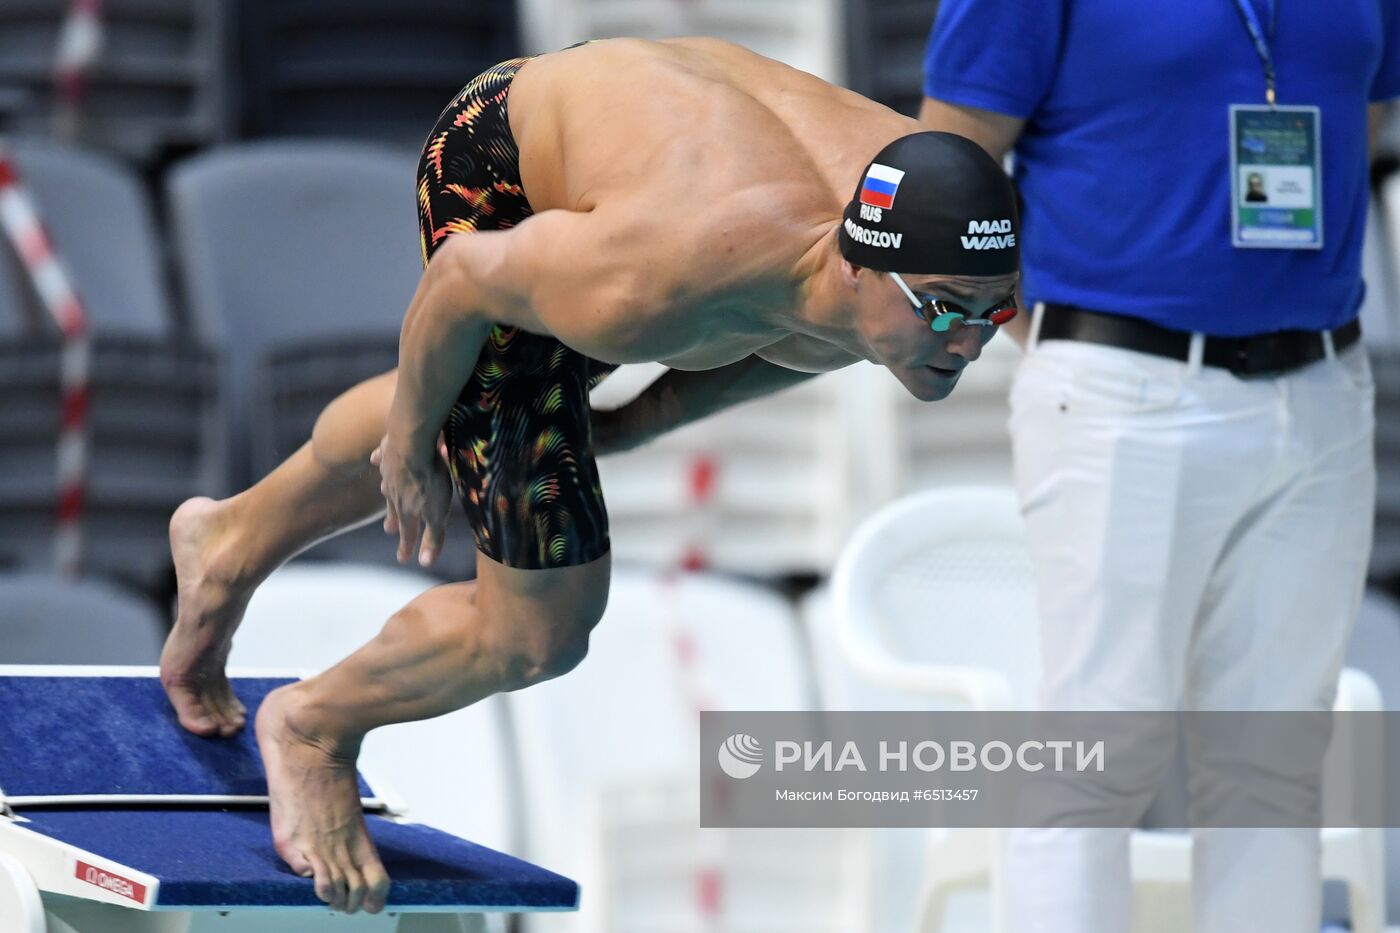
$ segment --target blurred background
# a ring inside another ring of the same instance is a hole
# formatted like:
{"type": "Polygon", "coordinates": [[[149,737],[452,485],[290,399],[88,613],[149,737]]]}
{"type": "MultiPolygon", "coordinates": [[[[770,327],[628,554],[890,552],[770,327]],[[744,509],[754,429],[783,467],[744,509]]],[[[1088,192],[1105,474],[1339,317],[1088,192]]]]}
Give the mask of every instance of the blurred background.
{"type": "MultiPolygon", "coordinates": [[[[609,36],[710,35],[732,40],[914,115],[921,100],[923,48],[938,5],[932,0],[0,0],[0,179],[14,179],[32,218],[9,209],[0,246],[0,663],[155,663],[175,595],[165,528],[173,508],[192,495],[224,496],[246,487],[305,442],[322,406],[350,385],[395,366],[399,322],[421,272],[412,182],[419,148],[442,107],[475,74],[500,60],[609,36]],[[70,293],[80,300],[86,327],[72,327],[70,293]],[[43,269],[50,253],[62,264],[61,282],[43,269]]],[[[580,878],[586,907],[578,916],[533,918],[529,930],[930,930],[926,879],[938,874],[939,840],[923,831],[774,833],[695,830],[695,723],[697,709],[922,708],[927,702],[863,684],[835,642],[825,583],[852,529],[883,506],[917,489],[1011,483],[1006,396],[1020,352],[1006,339],[994,341],[947,402],[924,406],[876,368],[861,365],[711,419],[601,464],[619,573],[612,604],[585,665],[567,678],[373,738],[366,754],[413,759],[392,776],[417,817],[580,878]]],[[[387,615],[437,579],[395,566],[391,544],[374,525],[322,545],[276,574],[253,601],[232,662],[318,670],[370,638],[387,615]]],[[[1373,585],[1352,663],[1400,688],[1400,278],[1400,126],[1391,120],[1374,167],[1363,325],[1377,368],[1380,475],[1373,585]]],[[[946,661],[982,618],[915,624],[900,644],[907,656],[946,661]]],[[[596,405],[619,405],[660,372],[656,367],[626,367],[597,390],[596,405]]],[[[471,576],[470,532],[456,515],[439,573],[446,580],[471,576]]],[[[986,929],[977,876],[946,914],[946,929],[986,929]]],[[[1006,589],[1011,572],[980,583],[1006,589]]]]}

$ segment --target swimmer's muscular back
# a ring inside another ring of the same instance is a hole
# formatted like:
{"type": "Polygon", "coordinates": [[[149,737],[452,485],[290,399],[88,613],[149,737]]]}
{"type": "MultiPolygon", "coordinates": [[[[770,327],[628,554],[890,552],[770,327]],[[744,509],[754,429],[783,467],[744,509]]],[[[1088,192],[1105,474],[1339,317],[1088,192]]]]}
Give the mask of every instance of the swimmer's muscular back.
{"type": "Polygon", "coordinates": [[[697,201],[756,182],[780,180],[826,203],[825,208],[838,214],[851,195],[860,171],[883,143],[876,140],[918,130],[917,124],[855,94],[732,44],[714,39],[680,39],[661,42],[627,39],[601,42],[532,60],[517,76],[510,97],[511,126],[520,145],[522,178],[535,209],[589,210],[605,198],[641,188],[665,189],[672,198],[688,194],[697,201]]]}
{"type": "MultiPolygon", "coordinates": [[[[549,252],[549,256],[516,257],[509,278],[532,277],[531,300],[547,318],[546,304],[580,300],[581,275],[609,282],[589,305],[601,317],[614,299],[649,319],[614,321],[612,327],[570,335],[545,320],[531,323],[605,360],[663,359],[698,368],[736,360],[786,335],[763,320],[762,307],[796,301],[796,267],[840,214],[864,166],[889,139],[918,130],[918,124],[864,98],[728,43],[699,39],[653,42],[627,39],[602,42],[533,59],[517,75],[510,94],[510,122],[521,152],[521,178],[537,216],[521,225],[516,252],[549,252]],[[559,278],[557,294],[540,280],[559,278]]],[[[574,315],[590,316],[578,304],[574,315]]]]}

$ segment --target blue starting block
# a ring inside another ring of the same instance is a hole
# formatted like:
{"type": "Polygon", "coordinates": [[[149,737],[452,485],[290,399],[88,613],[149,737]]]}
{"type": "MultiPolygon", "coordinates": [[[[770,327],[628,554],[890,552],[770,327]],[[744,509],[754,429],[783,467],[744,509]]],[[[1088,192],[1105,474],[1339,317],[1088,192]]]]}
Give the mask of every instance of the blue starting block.
{"type": "Polygon", "coordinates": [[[526,862],[429,827],[400,821],[393,793],[375,782],[372,762],[361,762],[360,789],[366,824],[392,882],[385,911],[377,916],[334,917],[315,895],[312,881],[295,876],[273,849],[262,764],[251,726],[256,708],[269,692],[292,678],[234,677],[234,689],[249,711],[249,727],[230,739],[200,739],[179,727],[152,668],[0,667],[0,933],[308,933],[325,929],[382,933],[452,933],[482,929],[485,913],[575,910],[580,896],[577,883],[526,862]]]}

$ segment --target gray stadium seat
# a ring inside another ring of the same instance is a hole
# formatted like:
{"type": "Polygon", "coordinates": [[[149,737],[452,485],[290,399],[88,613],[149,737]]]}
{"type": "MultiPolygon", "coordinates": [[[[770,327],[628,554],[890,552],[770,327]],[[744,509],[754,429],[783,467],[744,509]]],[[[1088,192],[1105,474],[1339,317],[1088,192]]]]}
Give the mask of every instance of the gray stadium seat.
{"type": "Polygon", "coordinates": [[[166,626],[155,606],[110,584],[96,580],[74,580],[56,576],[28,574],[0,575],[0,664],[57,664],[146,665],[158,663],[166,626]]]}
{"type": "MultiPolygon", "coordinates": [[[[421,275],[414,188],[416,153],[350,142],[277,141],[240,145],[198,156],[178,165],[169,179],[169,199],[180,269],[196,328],[224,349],[230,418],[230,467],[235,488],[247,486],[308,438],[316,417],[326,402],[358,381],[395,366],[401,321],[421,275]]],[[[393,560],[392,548],[376,526],[319,548],[318,554],[358,560],[393,560]]],[[[451,551],[439,566],[458,577],[469,559],[465,531],[449,532],[451,551]]]]}
{"type": "MultiPolygon", "coordinates": [[[[84,571],[115,575],[140,586],[157,586],[169,567],[165,525],[176,504],[193,494],[222,488],[216,369],[211,353],[179,337],[164,286],[157,234],[148,200],[132,172],[106,156],[49,142],[18,141],[13,149],[27,187],[88,310],[91,336],[90,388],[87,419],[89,448],[81,559],[84,571]]],[[[0,321],[13,322],[0,331],[0,511],[0,566],[50,567],[57,497],[55,481],[61,405],[59,337],[6,240],[0,240],[0,321]]]]}
{"type": "Polygon", "coordinates": [[[350,385],[397,367],[397,340],[383,335],[354,338],[327,338],[290,343],[269,351],[258,368],[259,386],[254,413],[255,433],[252,450],[256,474],[261,475],[291,455],[306,442],[321,411],[350,385]]]}
{"type": "MultiPolygon", "coordinates": [[[[7,141],[25,185],[78,289],[94,333],[167,337],[172,331],[174,319],[163,279],[159,235],[141,180],[130,169],[107,155],[38,138],[23,138],[7,141]]],[[[17,282],[0,282],[0,302],[12,291],[27,297],[30,307],[26,313],[31,325],[38,323],[40,332],[57,333],[47,312],[38,303],[24,278],[17,282]]],[[[0,278],[23,272],[14,262],[0,266],[0,278]]],[[[6,243],[2,251],[12,254],[6,243]]]]}
{"type": "Polygon", "coordinates": [[[334,338],[378,338],[395,347],[404,312],[422,273],[414,196],[415,154],[350,143],[270,142],[228,147],[188,159],[173,170],[168,183],[176,252],[196,331],[222,347],[226,354],[235,483],[252,480],[254,463],[247,459],[261,363],[273,350],[334,338]]]}
{"type": "MultiPolygon", "coordinates": [[[[225,89],[228,34],[225,23],[228,6],[221,0],[106,0],[101,6],[103,41],[99,57],[90,70],[77,128],[78,139],[146,161],[167,151],[208,144],[224,137],[230,118],[225,89]]],[[[8,0],[0,5],[0,132],[48,132],[55,124],[54,60],[70,0],[8,0]]]]}
{"type": "Polygon", "coordinates": [[[516,6],[513,0],[467,3],[450,0],[397,0],[392,5],[372,0],[243,0],[236,4],[244,86],[242,128],[246,136],[336,136],[420,145],[442,108],[476,74],[498,62],[520,54],[516,6]]]}
{"type": "MultiPolygon", "coordinates": [[[[153,591],[161,586],[170,566],[165,525],[176,506],[187,497],[222,489],[216,399],[217,369],[209,353],[196,347],[146,339],[113,337],[94,341],[88,415],[88,464],[82,518],[83,540],[79,564],[85,572],[112,576],[153,591]]],[[[56,483],[60,394],[58,378],[60,347],[56,340],[0,341],[0,390],[6,401],[0,408],[0,567],[52,567],[57,494],[56,483]]]]}
{"type": "Polygon", "coordinates": [[[22,336],[38,326],[37,321],[31,319],[31,304],[23,267],[14,251],[5,243],[0,249],[0,339],[10,339],[22,336]]]}

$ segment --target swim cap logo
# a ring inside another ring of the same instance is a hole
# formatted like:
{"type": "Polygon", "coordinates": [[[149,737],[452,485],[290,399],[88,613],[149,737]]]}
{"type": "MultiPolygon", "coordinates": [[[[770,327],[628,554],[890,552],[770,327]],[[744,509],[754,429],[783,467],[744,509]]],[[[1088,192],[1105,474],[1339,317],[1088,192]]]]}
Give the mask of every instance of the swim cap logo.
{"type": "Polygon", "coordinates": [[[966,235],[960,237],[964,249],[977,250],[1000,249],[1015,247],[1016,238],[1012,231],[1011,222],[1008,218],[1000,220],[974,220],[969,222],[966,235]]]}
{"type": "Polygon", "coordinates": [[[879,248],[890,248],[899,249],[902,242],[903,234],[884,231],[873,231],[856,224],[852,219],[846,218],[844,222],[845,231],[854,241],[867,245],[879,248]]]}

